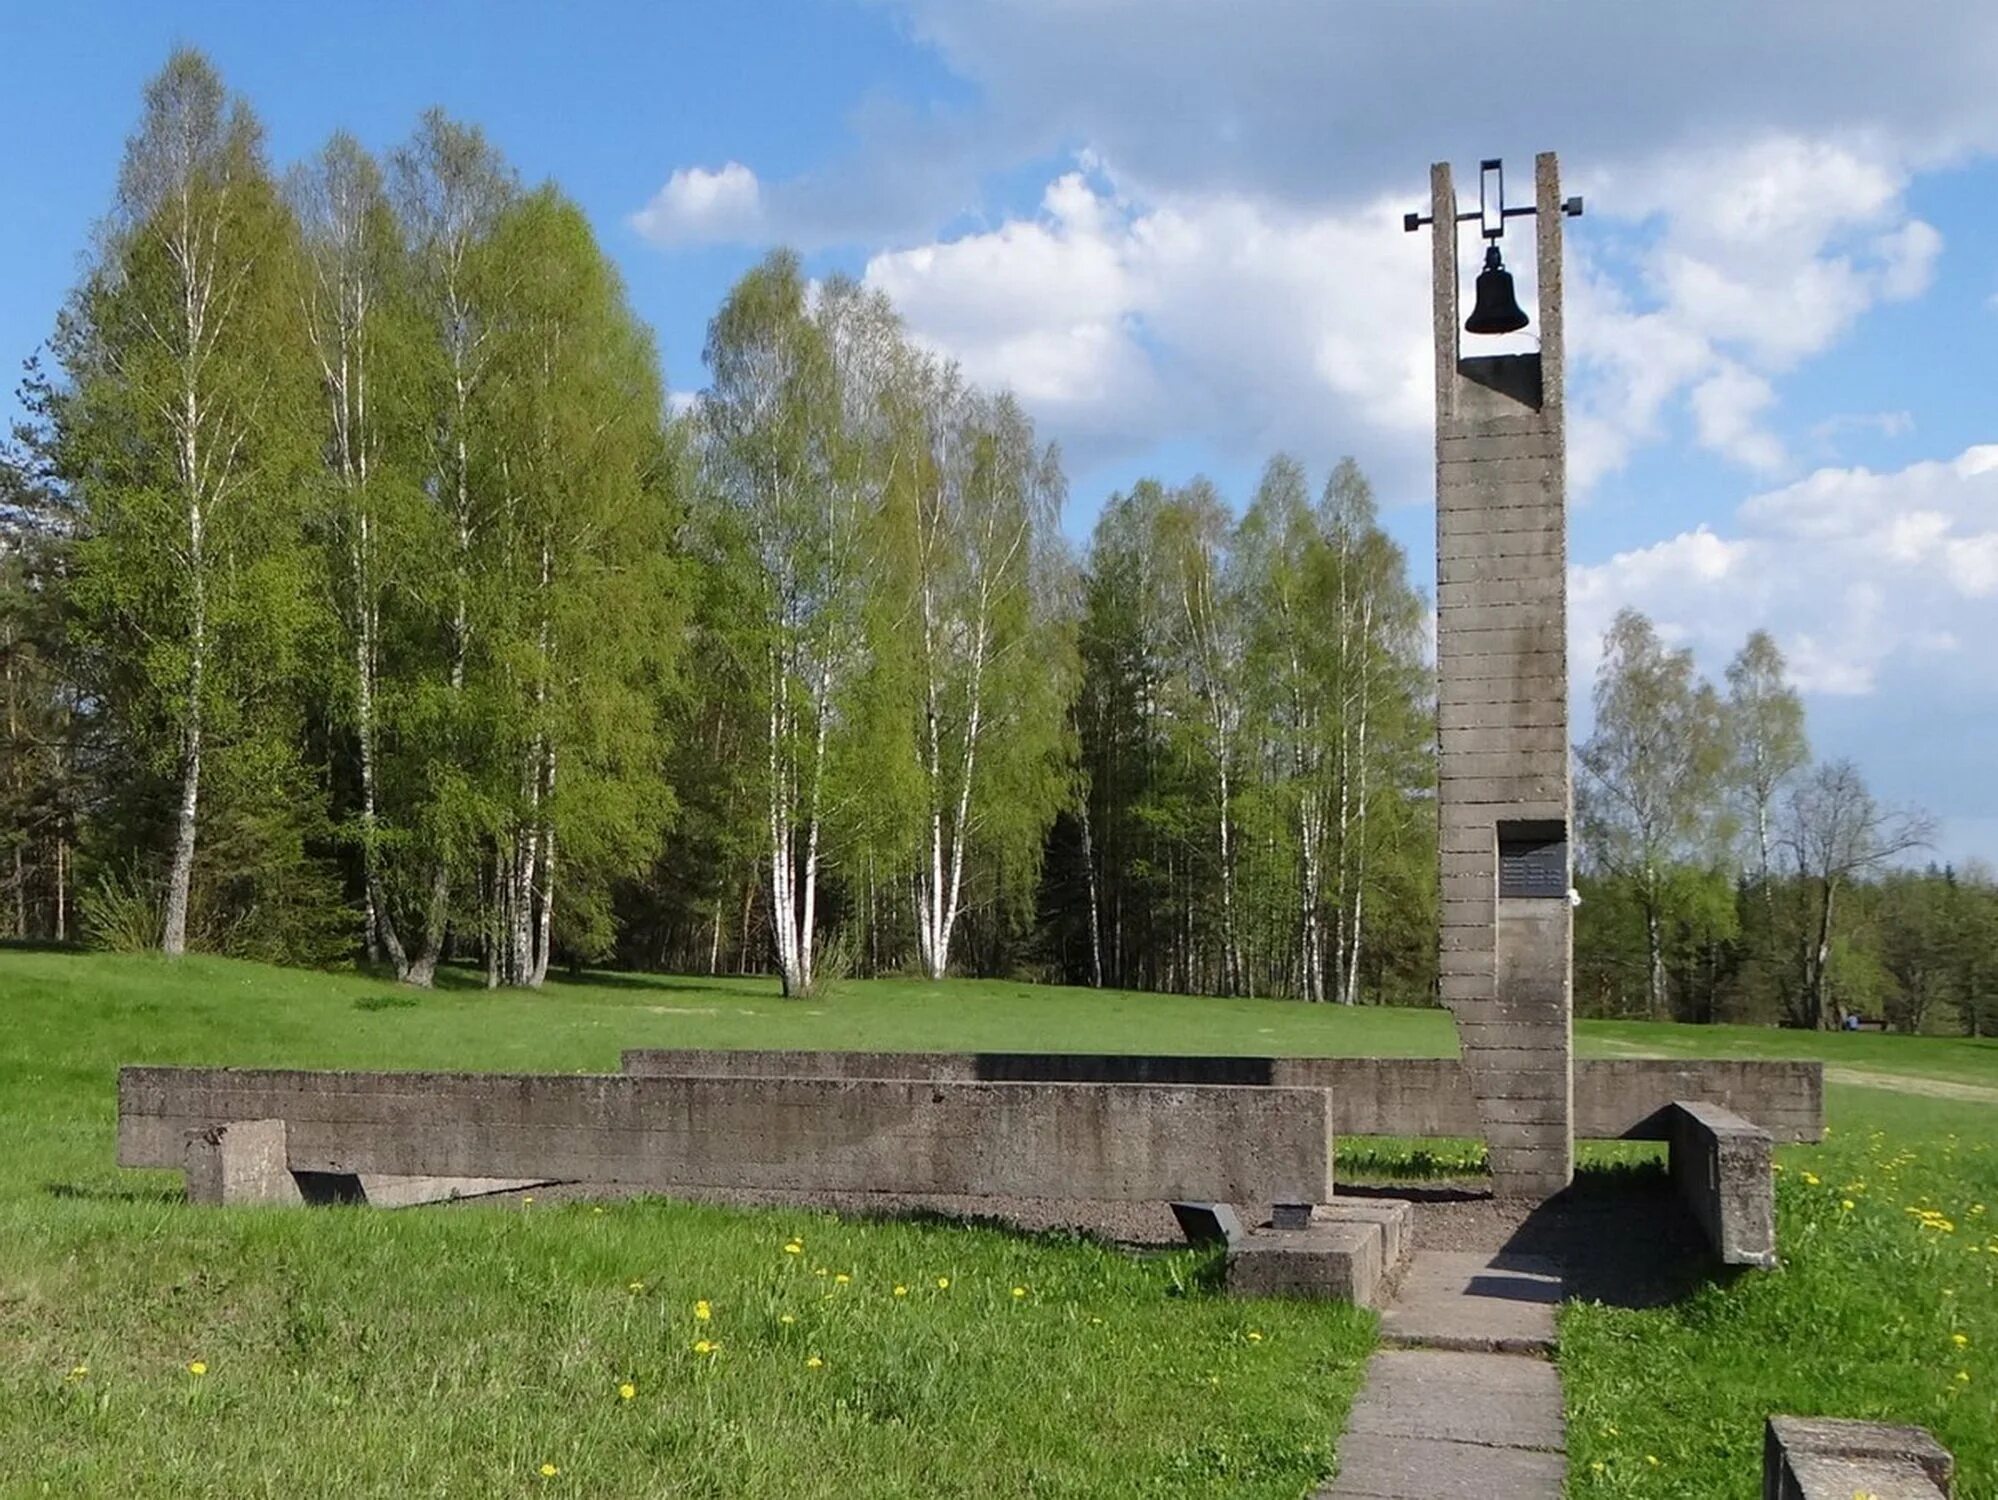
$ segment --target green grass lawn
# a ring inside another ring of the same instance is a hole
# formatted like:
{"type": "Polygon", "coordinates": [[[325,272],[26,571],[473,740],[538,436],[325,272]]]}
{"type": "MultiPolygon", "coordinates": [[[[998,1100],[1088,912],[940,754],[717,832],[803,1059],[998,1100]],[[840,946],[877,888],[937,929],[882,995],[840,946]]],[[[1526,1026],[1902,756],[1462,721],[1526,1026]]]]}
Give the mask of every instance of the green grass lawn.
{"type": "MultiPolygon", "coordinates": [[[[186,1209],[173,1176],[114,1167],[115,1071],[120,1062],[610,1070],[627,1045],[1439,1055],[1455,1050],[1443,1013],[1114,994],[974,982],[849,984],[821,1002],[784,1002],[766,982],[597,976],[534,996],[455,985],[411,1000],[383,981],[235,964],[0,950],[0,1455],[0,1494],[1181,1495],[1303,1496],[1322,1474],[1373,1334],[1371,1317],[1333,1308],[1231,1303],[1212,1293],[1213,1258],[1189,1252],[1139,1260],[1079,1242],[919,1224],[854,1224],[797,1212],[743,1213],[653,1201],[382,1213],[186,1209]]],[[[1988,1105],[1833,1086],[1830,1142],[1781,1152],[1782,1269],[1710,1286],[1682,1305],[1641,1312],[1571,1304],[1562,1320],[1575,1494],[1756,1495],[1761,1418],[1772,1409],[1922,1422],[1956,1451],[1970,1500],[1998,1500],[1998,1114],[1988,1105]]],[[[1998,1087],[1998,1045],[1935,1039],[1581,1022],[1584,1054],[1811,1056],[1857,1070],[1998,1087]]]]}
{"type": "Polygon", "coordinates": [[[1045,991],[1024,1036],[1003,988],[970,991],[961,1010],[919,988],[858,987],[818,1008],[786,1006],[766,986],[620,981],[531,997],[458,990],[382,1007],[389,985],[216,962],[0,952],[0,1401],[0,1495],[77,1495],[1124,1496],[1302,1496],[1330,1469],[1335,1437],[1373,1341],[1373,1316],[1346,1308],[1230,1302],[1213,1292],[1214,1256],[1185,1252],[1141,1260],[1076,1240],[907,1223],[859,1225],[799,1212],[741,1213],[658,1201],[399,1212],[188,1209],[172,1176],[114,1167],[115,1067],[136,1060],[406,1067],[609,1068],[624,1045],[681,1041],[1099,1045],[1143,1031],[1045,991]]]}
{"type": "Polygon", "coordinates": [[[1780,1270],[1747,1273],[1668,1308],[1636,1311],[1572,1303],[1562,1310],[1560,1359],[1568,1401],[1570,1493],[1748,1499],[1758,1495],[1762,1416],[1772,1412],[1874,1419],[1927,1426],[1956,1455],[1959,1500],[1998,1498],[1998,1108],[1836,1086],[1828,1091],[1832,1136],[1821,1146],[1780,1149],[1778,1191],[1780,1270]]]}

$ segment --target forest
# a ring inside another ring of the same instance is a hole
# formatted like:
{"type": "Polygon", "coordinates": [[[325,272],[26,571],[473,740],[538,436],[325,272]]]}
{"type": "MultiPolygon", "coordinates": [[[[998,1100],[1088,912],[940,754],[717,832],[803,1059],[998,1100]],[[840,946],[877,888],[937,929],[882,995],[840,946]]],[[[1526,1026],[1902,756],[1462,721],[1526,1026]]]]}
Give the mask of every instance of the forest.
{"type": "MultiPolygon", "coordinates": [[[[794,996],[849,975],[966,973],[1098,986],[1343,1003],[1433,1004],[1436,926],[1431,608],[1351,459],[1318,476],[1279,454],[1238,508],[1204,479],[1140,482],[1106,500],[1086,547],[1065,537],[1062,457],[1008,393],[982,390],[909,334],[881,294],[775,251],[738,280],[708,325],[704,387],[690,406],[668,400],[656,347],[583,213],[555,184],[526,185],[476,126],[433,111],[380,157],[338,132],[308,161],[273,164],[254,113],[196,52],[177,52],[149,86],[83,274],[22,381],[22,417],[0,459],[0,935],[179,954],[192,948],[305,966],[361,963],[420,987],[451,965],[496,986],[541,986],[553,966],[776,973],[794,996]]],[[[1856,1014],[1904,1029],[1998,1034],[1998,884],[1989,868],[1929,864],[1930,819],[1877,801],[1851,762],[1813,759],[1803,705],[1771,636],[1752,634],[1716,684],[1641,615],[1624,613],[1605,638],[1588,739],[1576,745],[1578,1013],[1831,1027],[1856,1014]]]]}

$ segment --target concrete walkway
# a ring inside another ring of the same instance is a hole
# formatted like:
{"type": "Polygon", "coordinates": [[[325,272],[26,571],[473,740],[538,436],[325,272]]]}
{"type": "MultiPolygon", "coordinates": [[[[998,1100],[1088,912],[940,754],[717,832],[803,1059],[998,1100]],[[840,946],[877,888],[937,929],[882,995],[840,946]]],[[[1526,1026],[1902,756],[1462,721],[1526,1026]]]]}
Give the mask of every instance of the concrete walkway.
{"type": "Polygon", "coordinates": [[[1417,1250],[1381,1323],[1385,1348],[1374,1356],[1339,1446],[1339,1475],[1315,1500],[1557,1500],[1563,1492],[1565,1465],[1563,1402],[1558,1373],[1547,1357],[1554,1347],[1554,1318],[1563,1283],[1551,1263],[1510,1255],[1417,1250]]]}

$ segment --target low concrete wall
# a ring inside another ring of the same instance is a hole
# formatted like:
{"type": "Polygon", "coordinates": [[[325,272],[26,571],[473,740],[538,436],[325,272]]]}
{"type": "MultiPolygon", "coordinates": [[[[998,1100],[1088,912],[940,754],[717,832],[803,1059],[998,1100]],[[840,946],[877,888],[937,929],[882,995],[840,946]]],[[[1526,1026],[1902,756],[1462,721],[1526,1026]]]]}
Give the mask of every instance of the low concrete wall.
{"type": "MultiPolygon", "coordinates": [[[[1333,1124],[1339,1134],[1480,1137],[1484,1130],[1459,1060],[1413,1058],[1294,1058],[1143,1055],[670,1049],[632,1049],[623,1054],[624,1071],[635,1076],[805,1077],[1156,1083],[1326,1088],[1333,1093],[1333,1124]]],[[[1764,1127],[1777,1142],[1819,1141],[1823,1126],[1823,1067],[1814,1061],[1587,1059],[1575,1063],[1574,1133],[1582,1139],[1668,1139],[1667,1109],[1678,1099],[1716,1103],[1764,1127]]]]}
{"type": "Polygon", "coordinates": [[[1125,1200],[1322,1201],[1332,1193],[1333,1143],[1329,1098],[1322,1090],[994,1083],[768,1077],[751,1087],[730,1078],[333,1072],[132,1067],[120,1072],[118,1161],[127,1166],[182,1168],[189,1136],[238,1121],[282,1120],[289,1169],[298,1172],[560,1179],[643,1186],[1125,1200]]]}
{"type": "Polygon", "coordinates": [[[1777,1264],[1774,1211],[1774,1188],[1770,1134],[1718,1105],[1679,1101],[1670,1111],[1670,1171],[1674,1186],[1723,1264],[1768,1267],[1777,1264]]]}
{"type": "Polygon", "coordinates": [[[1876,1495],[1883,1500],[1909,1500],[1918,1496],[1948,1497],[1953,1479],[1953,1457],[1925,1428],[1861,1421],[1773,1416],[1766,1423],[1763,1484],[1763,1500],[1850,1500],[1853,1496],[1876,1495]]]}

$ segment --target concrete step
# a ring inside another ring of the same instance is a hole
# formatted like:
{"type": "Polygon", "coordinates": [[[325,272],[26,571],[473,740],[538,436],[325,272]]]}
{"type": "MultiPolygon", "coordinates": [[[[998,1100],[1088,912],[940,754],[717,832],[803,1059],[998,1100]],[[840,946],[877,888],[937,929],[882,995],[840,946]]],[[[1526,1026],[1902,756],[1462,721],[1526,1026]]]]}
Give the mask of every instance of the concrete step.
{"type": "Polygon", "coordinates": [[[1382,1339],[1390,1346],[1508,1354],[1547,1354],[1555,1347],[1555,1314],[1562,1296],[1562,1278],[1553,1263],[1530,1257],[1480,1252],[1417,1251],[1411,1256],[1394,1301],[1382,1315],[1382,1339]]]}

